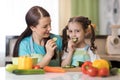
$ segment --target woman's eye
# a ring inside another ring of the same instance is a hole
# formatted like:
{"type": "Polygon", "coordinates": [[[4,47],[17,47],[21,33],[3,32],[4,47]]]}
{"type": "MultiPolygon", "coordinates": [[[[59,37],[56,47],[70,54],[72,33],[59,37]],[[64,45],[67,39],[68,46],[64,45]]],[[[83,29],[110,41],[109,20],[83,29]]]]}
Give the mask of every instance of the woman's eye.
{"type": "Polygon", "coordinates": [[[47,25],[44,25],[43,29],[44,28],[48,28],[50,26],[51,28],[51,23],[47,25]]]}
{"type": "Polygon", "coordinates": [[[47,25],[46,25],[42,28],[47,28],[47,25]]]}

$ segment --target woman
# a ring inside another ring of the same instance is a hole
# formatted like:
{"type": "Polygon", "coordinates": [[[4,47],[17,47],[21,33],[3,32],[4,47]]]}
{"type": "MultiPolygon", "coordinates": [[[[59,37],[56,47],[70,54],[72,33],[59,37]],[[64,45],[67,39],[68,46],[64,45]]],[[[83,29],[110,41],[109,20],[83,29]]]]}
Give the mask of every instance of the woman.
{"type": "MultiPolygon", "coordinates": [[[[31,8],[27,13],[25,18],[26,20],[27,27],[24,32],[20,35],[15,45],[14,52],[13,52],[14,54],[13,55],[14,57],[19,56],[25,56],[25,55],[29,56],[38,57],[39,61],[38,65],[40,65],[40,67],[44,67],[44,66],[48,65],[53,58],[56,58],[57,54],[55,53],[60,53],[62,50],[62,40],[60,36],[50,33],[51,29],[51,19],[49,14],[44,8],[37,6],[35,6],[31,8]],[[55,37],[56,39],[56,41],[51,38],[54,38],[55,37]]],[[[58,65],[59,65],[59,63],[55,63],[58,65]]]]}

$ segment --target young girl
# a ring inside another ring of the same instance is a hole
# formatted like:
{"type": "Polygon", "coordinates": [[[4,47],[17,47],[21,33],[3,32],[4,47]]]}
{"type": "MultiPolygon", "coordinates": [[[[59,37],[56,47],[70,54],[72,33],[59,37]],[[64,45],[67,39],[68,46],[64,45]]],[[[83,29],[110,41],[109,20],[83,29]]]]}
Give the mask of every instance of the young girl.
{"type": "Polygon", "coordinates": [[[63,67],[72,65],[73,66],[79,66],[79,62],[92,61],[96,59],[99,59],[99,56],[98,55],[94,53],[96,49],[95,45],[94,44],[95,38],[95,34],[93,26],[91,24],[91,19],[90,21],[87,17],[79,16],[80,17],[76,17],[70,18],[70,19],[67,26],[63,29],[62,38],[63,36],[63,53],[61,66],[63,67]],[[85,38],[88,34],[88,29],[91,29],[91,45],[89,45],[85,42],[85,38]]]}
{"type": "Polygon", "coordinates": [[[13,55],[14,57],[19,56],[23,56],[30,55],[28,56],[38,57],[38,65],[40,65],[40,67],[43,67],[49,64],[55,66],[59,66],[60,64],[59,59],[58,61],[59,57],[58,56],[59,54],[62,50],[62,38],[58,35],[57,35],[50,33],[51,29],[51,18],[49,13],[43,8],[39,6],[33,6],[27,13],[25,19],[26,19],[27,27],[24,32],[20,35],[15,45],[14,52],[13,52],[14,54],[13,55]],[[54,36],[56,39],[57,40],[53,40],[54,36]],[[54,62],[53,60],[54,58],[54,62]]]}

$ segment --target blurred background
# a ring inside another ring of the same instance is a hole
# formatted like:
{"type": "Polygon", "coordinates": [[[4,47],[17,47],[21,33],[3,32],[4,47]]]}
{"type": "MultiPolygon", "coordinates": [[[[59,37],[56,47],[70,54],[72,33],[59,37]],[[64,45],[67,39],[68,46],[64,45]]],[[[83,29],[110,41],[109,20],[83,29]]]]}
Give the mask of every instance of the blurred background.
{"type": "Polygon", "coordinates": [[[67,24],[69,18],[73,16],[85,16],[92,20],[92,23],[96,24],[96,35],[107,35],[111,34],[111,28],[110,30],[111,25],[118,24],[120,24],[120,0],[0,0],[0,21],[1,23],[0,28],[0,66],[4,66],[5,64],[5,45],[5,40],[6,36],[11,35],[19,35],[23,32],[26,27],[25,18],[26,13],[31,7],[36,5],[44,7],[50,14],[51,15],[52,23],[52,31],[50,32],[61,35],[61,31],[67,24]]]}

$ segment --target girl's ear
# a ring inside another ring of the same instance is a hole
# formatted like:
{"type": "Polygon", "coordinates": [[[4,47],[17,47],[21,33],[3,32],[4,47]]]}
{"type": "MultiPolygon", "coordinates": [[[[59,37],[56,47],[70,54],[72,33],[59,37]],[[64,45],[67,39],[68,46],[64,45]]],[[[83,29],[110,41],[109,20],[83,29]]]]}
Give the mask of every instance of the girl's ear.
{"type": "MultiPolygon", "coordinates": [[[[89,24],[88,29],[87,28],[85,32],[87,33],[84,35],[89,36],[92,34],[91,26],[89,24]]],[[[91,24],[95,31],[96,28],[96,25],[95,24],[91,24]]]]}
{"type": "Polygon", "coordinates": [[[89,25],[88,27],[85,31],[85,36],[87,37],[91,35],[91,29],[89,25]]]}

